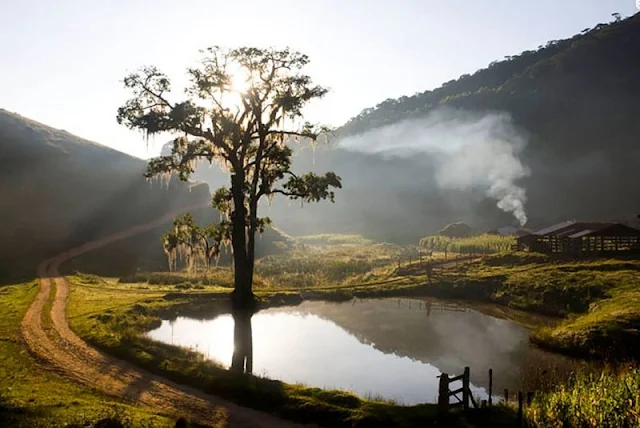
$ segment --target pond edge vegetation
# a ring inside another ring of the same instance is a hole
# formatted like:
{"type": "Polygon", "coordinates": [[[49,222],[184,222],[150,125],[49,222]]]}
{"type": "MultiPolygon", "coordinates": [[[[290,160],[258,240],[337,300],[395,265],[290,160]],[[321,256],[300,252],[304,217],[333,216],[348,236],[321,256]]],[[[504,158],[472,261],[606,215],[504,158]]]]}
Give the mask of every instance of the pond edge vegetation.
{"type": "MultiPolygon", "coordinates": [[[[313,422],[331,426],[411,426],[415,423],[435,420],[435,407],[431,405],[404,407],[387,402],[364,400],[342,391],[329,391],[284,383],[252,376],[232,373],[204,359],[202,354],[186,349],[158,343],[146,338],[141,334],[158,325],[161,318],[171,318],[179,313],[187,314],[199,311],[211,313],[214,304],[223,312],[228,290],[221,289],[218,293],[205,292],[191,293],[165,292],[154,298],[130,305],[126,310],[113,311],[107,310],[104,314],[72,318],[71,325],[78,334],[96,346],[116,356],[133,362],[149,370],[181,383],[186,383],[241,404],[264,410],[282,417],[302,422],[313,422]],[[96,320],[105,325],[97,327],[96,320]]],[[[534,267],[552,269],[548,274],[579,269],[575,263],[563,262],[550,263],[542,255],[509,253],[492,256],[479,263],[473,263],[463,270],[464,275],[448,274],[434,285],[426,286],[422,278],[407,276],[359,286],[321,287],[309,290],[258,291],[260,307],[298,304],[304,299],[341,301],[355,297],[366,298],[399,296],[408,297],[428,296],[490,303],[569,318],[558,326],[543,327],[536,332],[553,332],[556,328],[564,329],[582,318],[559,307],[545,308],[532,295],[530,301],[521,299],[516,285],[512,297],[496,286],[496,275],[483,273],[481,269],[498,268],[498,272],[507,265],[520,274],[534,267]]],[[[596,272],[614,271],[623,266],[633,271],[639,268],[634,261],[600,261],[583,263],[580,268],[596,272]]],[[[613,288],[606,285],[590,291],[589,299],[578,304],[590,306],[590,299],[607,300],[606,293],[613,288]]],[[[481,418],[513,419],[512,409],[503,408],[481,418]]],[[[638,373],[634,370],[605,376],[611,379],[621,377],[636,383],[638,373]]],[[[600,354],[558,346],[565,353],[601,358],[600,354]]],[[[553,349],[555,344],[539,339],[542,333],[533,333],[533,343],[553,349]]],[[[556,397],[556,405],[566,405],[557,396],[566,400],[569,393],[566,389],[548,397],[556,397]]],[[[582,382],[583,389],[590,374],[584,374],[582,378],[578,375],[573,382],[582,382]]],[[[540,420],[542,404],[538,404],[538,411],[533,408],[529,411],[540,420]]],[[[497,275],[503,283],[513,287],[504,275],[497,275]]],[[[499,420],[493,420],[494,426],[498,426],[499,420]]],[[[544,411],[552,411],[547,404],[544,411]]],[[[78,276],[73,282],[82,281],[78,276]]]]}

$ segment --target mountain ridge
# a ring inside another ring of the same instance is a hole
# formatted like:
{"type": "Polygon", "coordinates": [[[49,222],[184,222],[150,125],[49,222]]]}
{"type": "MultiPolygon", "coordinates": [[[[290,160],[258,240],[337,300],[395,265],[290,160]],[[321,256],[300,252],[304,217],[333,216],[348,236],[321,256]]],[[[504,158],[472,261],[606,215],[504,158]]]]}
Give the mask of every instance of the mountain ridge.
{"type": "MultiPolygon", "coordinates": [[[[173,179],[165,189],[158,183],[148,183],[143,176],[146,162],[106,146],[74,136],[68,132],[52,128],[33,120],[0,108],[0,193],[3,197],[0,206],[0,216],[3,220],[0,230],[0,278],[19,278],[34,275],[37,261],[67,248],[114,232],[125,227],[149,221],[182,207],[201,203],[207,204],[209,200],[208,186],[183,183],[173,179]]],[[[146,239],[156,240],[155,249],[149,250],[157,262],[163,257],[159,236],[163,232],[159,230],[136,241],[128,241],[127,246],[147,245],[146,239]]],[[[119,265],[128,269],[143,261],[139,258],[119,265]]]]}

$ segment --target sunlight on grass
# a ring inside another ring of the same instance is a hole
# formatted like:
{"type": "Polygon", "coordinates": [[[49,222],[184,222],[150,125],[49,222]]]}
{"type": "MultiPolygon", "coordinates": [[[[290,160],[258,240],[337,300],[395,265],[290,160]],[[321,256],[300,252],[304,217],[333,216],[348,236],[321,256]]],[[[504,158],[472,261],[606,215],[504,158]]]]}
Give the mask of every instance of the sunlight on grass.
{"type": "Polygon", "coordinates": [[[0,383],[3,387],[0,391],[0,426],[60,426],[74,423],[85,427],[90,422],[107,417],[125,419],[132,422],[132,426],[173,427],[173,422],[165,418],[92,392],[60,377],[53,373],[44,369],[34,361],[21,339],[20,324],[23,316],[38,290],[37,282],[0,287],[0,383]]]}
{"type": "Polygon", "coordinates": [[[505,236],[494,234],[484,234],[463,238],[451,238],[440,235],[423,237],[419,242],[420,246],[429,250],[465,253],[490,254],[509,251],[516,242],[515,236],[505,236]]]}
{"type": "MultiPolygon", "coordinates": [[[[298,247],[286,254],[264,258],[256,266],[259,278],[256,293],[266,301],[277,295],[297,295],[295,291],[305,289],[308,297],[330,300],[366,296],[409,295],[414,292],[449,293],[453,290],[462,298],[469,298],[486,303],[500,303],[492,309],[502,313],[510,307],[566,317],[565,321],[536,330],[532,337],[546,346],[582,353],[602,349],[602,337],[613,338],[621,331],[626,339],[637,323],[639,308],[637,273],[640,262],[631,260],[551,261],[546,256],[529,253],[500,253],[475,262],[445,267],[431,286],[426,286],[423,277],[398,277],[397,263],[404,249],[382,244],[339,244],[298,247]],[[299,274],[315,277],[303,286],[288,278],[299,274]],[[359,272],[358,263],[372,263],[359,272]],[[380,278],[379,282],[362,282],[366,278],[380,278]],[[375,267],[373,260],[383,261],[375,267]]],[[[72,326],[81,336],[105,350],[157,373],[240,403],[278,412],[299,421],[321,421],[332,426],[342,426],[346,420],[372,421],[372,426],[384,426],[383,421],[432,421],[436,413],[433,406],[404,407],[372,395],[364,400],[342,391],[329,391],[272,381],[260,377],[240,378],[209,361],[194,350],[158,343],[142,336],[143,332],[158,323],[158,313],[184,313],[194,310],[214,310],[231,288],[219,285],[233,272],[218,268],[205,276],[181,273],[142,274],[117,280],[78,274],[70,279],[75,283],[69,308],[72,326]],[[189,284],[203,288],[187,287],[178,291],[176,285],[189,284]],[[300,408],[311,409],[307,415],[299,412],[300,408]],[[164,298],[168,293],[175,296],[172,301],[164,298]]],[[[605,371],[600,380],[601,369],[584,367],[575,376],[551,377],[547,371],[531,373],[527,382],[541,392],[526,413],[532,426],[559,426],[571,419],[560,409],[571,409],[592,419],[606,423],[606,405],[593,405],[577,396],[579,389],[591,389],[595,398],[599,387],[601,399],[609,403],[624,396],[622,389],[606,389],[619,375],[605,371]]],[[[514,414],[511,406],[491,413],[512,422],[514,414]]],[[[628,383],[637,378],[637,371],[624,372],[628,383]]],[[[419,274],[420,263],[402,265],[405,271],[415,265],[419,274]]],[[[525,324],[539,326],[538,320],[526,318],[525,324]]],[[[634,400],[628,407],[631,415],[637,405],[634,400]]]]}

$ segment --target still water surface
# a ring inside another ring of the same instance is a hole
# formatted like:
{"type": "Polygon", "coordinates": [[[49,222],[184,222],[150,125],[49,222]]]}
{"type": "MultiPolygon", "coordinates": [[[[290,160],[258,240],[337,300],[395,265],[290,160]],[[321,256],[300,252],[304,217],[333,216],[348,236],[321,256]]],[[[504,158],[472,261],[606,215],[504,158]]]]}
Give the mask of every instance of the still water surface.
{"type": "MultiPolygon", "coordinates": [[[[513,322],[489,316],[471,309],[440,302],[406,299],[372,299],[338,303],[326,302],[304,302],[298,306],[265,309],[254,314],[251,320],[251,334],[253,341],[253,374],[293,383],[300,383],[311,386],[348,390],[364,397],[380,397],[394,400],[406,405],[437,401],[439,373],[460,374],[466,365],[472,368],[471,377],[473,396],[486,397],[488,385],[488,369],[492,367],[494,375],[494,392],[518,387],[522,371],[529,364],[534,364],[541,351],[530,348],[527,329],[513,322]]],[[[184,317],[163,321],[160,327],[148,333],[151,338],[167,343],[193,348],[226,367],[230,367],[234,348],[234,318],[230,315],[217,315],[208,320],[184,317]]]]}

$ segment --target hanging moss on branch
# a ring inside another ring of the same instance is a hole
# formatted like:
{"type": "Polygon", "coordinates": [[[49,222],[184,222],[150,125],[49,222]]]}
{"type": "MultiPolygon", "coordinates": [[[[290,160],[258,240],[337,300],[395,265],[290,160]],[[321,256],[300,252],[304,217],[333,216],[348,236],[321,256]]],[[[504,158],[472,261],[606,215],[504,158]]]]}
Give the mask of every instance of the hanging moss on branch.
{"type": "Polygon", "coordinates": [[[218,261],[221,253],[221,246],[228,244],[226,237],[229,233],[224,229],[228,228],[228,222],[215,223],[205,227],[201,227],[196,223],[191,214],[188,213],[174,220],[173,229],[163,236],[163,247],[168,259],[170,272],[177,270],[177,263],[178,259],[185,261],[186,267],[188,272],[192,272],[200,261],[208,271],[213,261],[218,261]]]}

